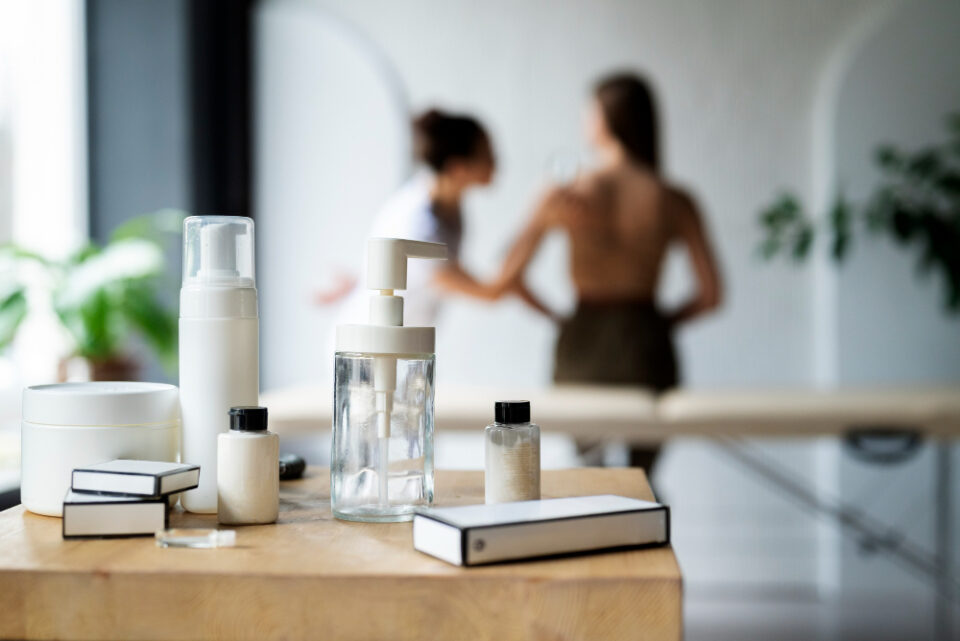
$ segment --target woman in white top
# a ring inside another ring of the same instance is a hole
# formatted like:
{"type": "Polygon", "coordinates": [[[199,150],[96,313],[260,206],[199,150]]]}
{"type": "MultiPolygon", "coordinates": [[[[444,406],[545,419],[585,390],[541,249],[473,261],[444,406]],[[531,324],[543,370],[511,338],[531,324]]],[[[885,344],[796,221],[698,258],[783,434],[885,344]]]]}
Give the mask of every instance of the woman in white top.
{"type": "MultiPolygon", "coordinates": [[[[434,326],[443,297],[450,294],[459,294],[487,299],[491,299],[489,286],[478,281],[463,268],[459,258],[464,233],[462,202],[469,189],[490,185],[495,169],[495,160],[490,138],[484,127],[472,116],[445,113],[432,108],[413,120],[414,157],[425,167],[386,201],[375,218],[369,237],[392,237],[446,243],[449,257],[446,261],[410,261],[408,268],[408,287],[405,293],[405,324],[413,326],[434,326]]],[[[366,292],[354,288],[354,282],[346,281],[337,291],[317,295],[318,303],[331,303],[354,290],[341,315],[348,322],[364,322],[366,311],[366,292]]],[[[510,290],[536,309],[548,314],[545,307],[531,295],[521,283],[510,290]]]]}

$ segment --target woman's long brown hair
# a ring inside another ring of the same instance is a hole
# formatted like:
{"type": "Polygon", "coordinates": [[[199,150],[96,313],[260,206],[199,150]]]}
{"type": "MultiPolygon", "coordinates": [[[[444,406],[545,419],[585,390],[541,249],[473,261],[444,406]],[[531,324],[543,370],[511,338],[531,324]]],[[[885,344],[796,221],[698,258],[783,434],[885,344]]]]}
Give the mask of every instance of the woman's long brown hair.
{"type": "Polygon", "coordinates": [[[609,130],[614,137],[621,143],[631,159],[647,166],[656,173],[660,171],[658,119],[652,89],[644,79],[634,73],[618,73],[604,77],[596,84],[594,92],[609,130]]]}

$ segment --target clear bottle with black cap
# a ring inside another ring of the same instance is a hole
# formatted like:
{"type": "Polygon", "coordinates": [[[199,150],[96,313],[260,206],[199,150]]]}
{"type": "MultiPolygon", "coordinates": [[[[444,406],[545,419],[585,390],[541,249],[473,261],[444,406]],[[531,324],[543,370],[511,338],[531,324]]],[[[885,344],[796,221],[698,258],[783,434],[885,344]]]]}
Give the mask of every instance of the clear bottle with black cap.
{"type": "Polygon", "coordinates": [[[485,427],[485,503],[492,503],[535,500],[540,499],[540,426],[530,421],[530,401],[497,401],[495,405],[495,422],[485,427]]]}
{"type": "Polygon", "coordinates": [[[222,524],[262,524],[275,522],[278,515],[279,476],[278,472],[279,436],[267,430],[267,407],[232,407],[229,412],[230,430],[218,436],[217,461],[218,519],[222,524]]]}

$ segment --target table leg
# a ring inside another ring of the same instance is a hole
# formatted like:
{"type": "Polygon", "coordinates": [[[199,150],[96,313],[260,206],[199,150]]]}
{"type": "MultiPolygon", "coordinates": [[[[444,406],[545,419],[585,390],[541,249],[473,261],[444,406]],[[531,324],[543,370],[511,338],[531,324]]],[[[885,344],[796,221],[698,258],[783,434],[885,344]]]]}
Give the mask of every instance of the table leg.
{"type": "Polygon", "coordinates": [[[937,565],[934,638],[938,641],[953,641],[953,618],[954,602],[952,532],[952,475],[951,442],[946,438],[942,438],[936,443],[935,510],[935,538],[937,565]]]}

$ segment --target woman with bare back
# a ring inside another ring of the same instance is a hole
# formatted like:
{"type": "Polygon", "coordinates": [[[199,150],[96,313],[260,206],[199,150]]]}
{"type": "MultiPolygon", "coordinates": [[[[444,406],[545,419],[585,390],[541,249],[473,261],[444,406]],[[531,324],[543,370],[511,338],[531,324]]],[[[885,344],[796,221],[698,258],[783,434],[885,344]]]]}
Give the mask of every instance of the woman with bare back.
{"type": "MultiPolygon", "coordinates": [[[[527,267],[547,232],[557,228],[568,234],[571,254],[571,276],[578,300],[574,314],[562,322],[555,352],[554,381],[560,383],[635,385],[661,392],[680,383],[673,337],[674,328],[716,308],[721,302],[721,285],[717,264],[696,204],[689,194],[664,179],[660,172],[656,114],[651,91],[643,80],[633,74],[617,74],[601,80],[595,88],[587,132],[600,160],[599,166],[575,179],[570,185],[554,188],[545,195],[510,250],[501,273],[492,289],[495,297],[520,289],[527,267]],[[692,296],[676,309],[662,311],[656,302],[658,285],[668,249],[677,242],[686,248],[698,286],[692,296]]],[[[632,449],[630,463],[651,471],[658,449],[632,449]]]]}

